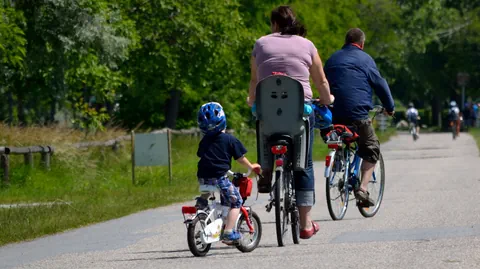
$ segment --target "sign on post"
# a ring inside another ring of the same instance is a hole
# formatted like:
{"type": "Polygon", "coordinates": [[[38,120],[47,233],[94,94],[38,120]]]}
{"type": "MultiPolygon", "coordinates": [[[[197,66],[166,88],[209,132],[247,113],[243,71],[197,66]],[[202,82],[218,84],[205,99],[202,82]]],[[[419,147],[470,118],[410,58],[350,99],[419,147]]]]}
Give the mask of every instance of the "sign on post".
{"type": "Polygon", "coordinates": [[[171,155],[171,133],[168,129],[166,133],[154,133],[136,134],[132,131],[132,180],[135,184],[135,171],[134,173],[135,166],[161,166],[168,165],[169,169],[169,181],[172,182],[171,155]]]}
{"type": "Polygon", "coordinates": [[[465,103],[465,87],[468,83],[470,76],[468,73],[463,72],[459,72],[457,75],[457,84],[462,88],[461,105],[462,110],[464,109],[465,103]]]}

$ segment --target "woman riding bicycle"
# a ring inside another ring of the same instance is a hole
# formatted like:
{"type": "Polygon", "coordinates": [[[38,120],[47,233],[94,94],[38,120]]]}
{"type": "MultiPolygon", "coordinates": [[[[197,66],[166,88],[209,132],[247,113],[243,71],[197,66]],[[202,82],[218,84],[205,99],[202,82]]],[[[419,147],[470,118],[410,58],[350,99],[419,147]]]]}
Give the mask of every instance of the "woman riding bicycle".
{"type": "MultiPolygon", "coordinates": [[[[314,44],[306,38],[306,28],[298,22],[292,9],[288,6],[280,6],[272,11],[270,20],[272,34],[262,37],[256,41],[251,57],[251,78],[249,90],[248,105],[252,106],[255,101],[255,90],[258,82],[276,72],[283,73],[299,81],[303,86],[305,102],[312,102],[312,91],[309,81],[310,75],[318,90],[321,104],[331,104],[334,99],[330,92],[329,85],[324,73],[321,60],[314,44]]],[[[305,239],[311,238],[319,230],[319,226],[311,220],[310,211],[315,202],[314,187],[314,178],[311,147],[309,146],[307,166],[303,172],[295,174],[296,199],[300,217],[300,238],[305,239]]],[[[258,183],[259,193],[270,193],[272,184],[272,173],[273,167],[263,167],[263,177],[258,183]]],[[[310,144],[313,144],[313,123],[310,128],[310,144]]],[[[314,122],[314,113],[310,113],[310,122],[314,122]]]]}

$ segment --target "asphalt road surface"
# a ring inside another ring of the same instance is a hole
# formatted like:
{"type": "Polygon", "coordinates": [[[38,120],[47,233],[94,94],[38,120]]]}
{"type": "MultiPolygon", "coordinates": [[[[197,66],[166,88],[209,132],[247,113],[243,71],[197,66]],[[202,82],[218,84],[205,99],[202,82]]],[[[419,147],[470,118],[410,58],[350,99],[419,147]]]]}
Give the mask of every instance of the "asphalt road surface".
{"type": "Polygon", "coordinates": [[[386,188],[383,203],[379,212],[374,218],[364,219],[352,203],[344,220],[335,222],[330,219],[326,205],[322,162],[315,162],[317,190],[317,203],[313,211],[313,218],[320,223],[320,232],[309,240],[302,240],[300,245],[293,245],[290,239],[286,247],[277,248],[273,212],[267,214],[264,209],[266,196],[260,196],[261,201],[252,207],[260,215],[264,230],[260,246],[251,253],[241,253],[235,248],[227,247],[220,243],[215,244],[206,258],[196,258],[189,252],[186,240],[186,231],[180,211],[181,204],[145,211],[122,218],[25,243],[13,244],[0,248],[0,268],[170,268],[361,268],[480,268],[480,162],[479,153],[472,137],[463,134],[454,142],[449,134],[423,134],[417,142],[412,141],[411,136],[401,134],[382,146],[386,170],[386,188]]]}

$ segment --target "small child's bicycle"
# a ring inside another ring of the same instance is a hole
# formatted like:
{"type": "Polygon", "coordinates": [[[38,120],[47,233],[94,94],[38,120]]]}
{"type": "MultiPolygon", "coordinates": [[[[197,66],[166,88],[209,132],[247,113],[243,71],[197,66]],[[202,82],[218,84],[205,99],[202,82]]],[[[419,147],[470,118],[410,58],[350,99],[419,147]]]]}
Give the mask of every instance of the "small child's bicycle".
{"type": "MultiPolygon", "coordinates": [[[[187,239],[189,248],[193,255],[199,257],[205,256],[211,248],[211,244],[219,242],[223,234],[226,218],[230,208],[222,205],[219,200],[216,200],[215,193],[220,190],[215,186],[201,185],[201,191],[210,193],[210,202],[207,208],[199,209],[193,206],[182,206],[182,212],[187,230],[187,239]]],[[[241,205],[240,213],[235,226],[237,230],[242,236],[240,240],[234,246],[242,252],[252,252],[259,244],[262,233],[262,228],[260,219],[256,213],[250,207],[241,205]]],[[[251,171],[245,174],[228,171],[227,175],[233,178],[233,184],[238,187],[244,203],[246,199],[251,193],[252,183],[252,179],[247,178],[251,171]]]]}

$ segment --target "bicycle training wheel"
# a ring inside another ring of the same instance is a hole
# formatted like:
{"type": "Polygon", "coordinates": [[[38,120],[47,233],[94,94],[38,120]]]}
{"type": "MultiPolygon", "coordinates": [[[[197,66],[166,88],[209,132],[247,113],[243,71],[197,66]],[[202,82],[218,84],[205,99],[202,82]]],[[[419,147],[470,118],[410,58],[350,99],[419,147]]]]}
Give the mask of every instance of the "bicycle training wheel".
{"type": "Polygon", "coordinates": [[[385,173],[384,162],[382,154],[380,154],[376,166],[375,166],[373,175],[369,182],[367,190],[370,194],[369,197],[374,201],[375,205],[372,207],[357,207],[362,215],[367,218],[372,217],[377,213],[380,207],[383,197],[385,185],[385,173]]]}
{"type": "Polygon", "coordinates": [[[274,197],[275,201],[274,206],[275,204],[275,216],[276,230],[278,246],[284,246],[284,237],[286,233],[287,229],[287,225],[288,219],[287,209],[284,205],[285,197],[285,188],[284,173],[280,172],[281,171],[276,171],[275,191],[275,195],[274,197]]]}
{"type": "Polygon", "coordinates": [[[238,245],[236,245],[237,249],[243,252],[250,252],[257,248],[261,239],[262,233],[262,228],[260,219],[256,213],[252,211],[250,217],[250,222],[254,229],[254,233],[250,233],[250,231],[245,217],[242,213],[238,222],[237,229],[241,234],[242,237],[238,245]]]}
{"type": "MultiPolygon", "coordinates": [[[[326,195],[328,210],[332,220],[341,220],[345,215],[347,210],[349,198],[348,181],[348,174],[347,170],[345,166],[345,162],[343,156],[339,155],[335,157],[332,169],[330,173],[330,177],[326,179],[326,195]]],[[[342,154],[341,152],[337,152],[337,154],[342,154]]]]}
{"type": "Polygon", "coordinates": [[[199,214],[189,225],[187,231],[187,240],[189,248],[191,252],[194,256],[201,257],[205,256],[211,248],[211,244],[204,244],[201,239],[201,234],[203,230],[207,225],[206,220],[207,216],[203,214],[199,214]]]}
{"type": "Polygon", "coordinates": [[[293,201],[294,201],[295,197],[295,193],[293,181],[293,176],[291,172],[287,171],[284,175],[286,183],[285,182],[286,189],[285,206],[290,214],[290,218],[292,233],[292,237],[294,244],[299,244],[300,240],[299,212],[298,209],[293,201]]]}

